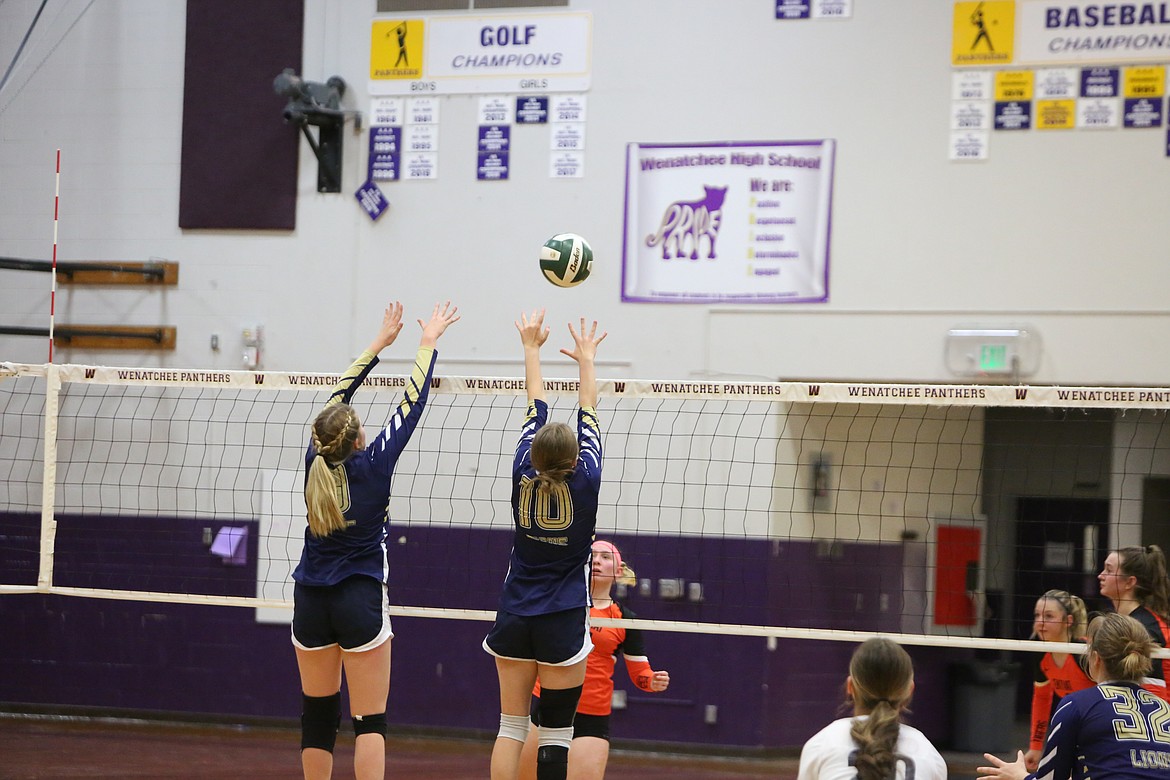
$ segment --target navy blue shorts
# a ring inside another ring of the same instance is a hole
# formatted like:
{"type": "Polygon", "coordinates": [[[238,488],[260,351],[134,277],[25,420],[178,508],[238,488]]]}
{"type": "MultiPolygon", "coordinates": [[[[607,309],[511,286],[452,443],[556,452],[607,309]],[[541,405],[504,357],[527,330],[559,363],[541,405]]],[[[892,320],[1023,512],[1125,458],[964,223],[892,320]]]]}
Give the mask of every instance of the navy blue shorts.
{"type": "Polygon", "coordinates": [[[371,577],[357,574],[333,586],[310,586],[294,583],[294,610],[292,626],[292,642],[300,650],[319,650],[338,645],[346,652],[361,652],[374,649],[393,637],[386,585],[371,577]]]}
{"type": "MultiPolygon", "coordinates": [[[[584,737],[592,737],[610,741],[610,715],[591,715],[578,712],[574,715],[573,727],[574,731],[573,738],[584,737]]],[[[531,721],[535,726],[540,727],[539,705],[540,701],[539,697],[534,697],[531,709],[531,721]]]]}
{"type": "Polygon", "coordinates": [[[593,648],[589,630],[589,610],[587,606],[543,615],[525,616],[499,611],[493,626],[483,643],[483,648],[493,656],[510,660],[535,661],[542,664],[556,666],[570,666],[586,658],[593,648]]]}

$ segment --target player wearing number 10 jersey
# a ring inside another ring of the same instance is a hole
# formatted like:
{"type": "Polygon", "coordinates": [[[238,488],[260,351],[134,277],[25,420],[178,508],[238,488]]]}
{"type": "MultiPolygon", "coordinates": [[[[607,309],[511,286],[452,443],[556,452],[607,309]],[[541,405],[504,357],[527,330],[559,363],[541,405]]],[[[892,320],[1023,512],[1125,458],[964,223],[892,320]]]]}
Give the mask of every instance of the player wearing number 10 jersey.
{"type": "Polygon", "coordinates": [[[532,464],[532,443],[536,434],[547,423],[548,405],[537,398],[529,404],[521,438],[514,457],[512,479],[512,511],[516,530],[507,579],[500,601],[500,608],[518,615],[540,615],[588,605],[590,551],[596,523],[598,495],[601,479],[601,444],[599,424],[595,408],[584,407],[577,410],[576,446],[578,451],[576,466],[566,480],[554,485],[546,492],[539,488],[537,469],[532,464]]]}
{"type": "Polygon", "coordinates": [[[549,335],[541,309],[515,323],[523,344],[528,407],[512,468],[513,547],[496,618],[482,646],[495,657],[500,686],[501,724],[492,753],[491,780],[516,778],[522,749],[529,733],[529,697],[538,676],[542,685],[537,756],[538,780],[565,780],[569,747],[573,737],[573,722],[592,645],[588,625],[591,544],[595,528],[601,476],[601,437],[596,411],[597,391],[594,361],[597,347],[607,334],[597,334],[597,322],[587,331],[583,317],[579,331],[569,325],[575,348],[560,350],[578,363],[580,378],[576,431],[564,423],[549,423],[539,352],[549,335]]]}

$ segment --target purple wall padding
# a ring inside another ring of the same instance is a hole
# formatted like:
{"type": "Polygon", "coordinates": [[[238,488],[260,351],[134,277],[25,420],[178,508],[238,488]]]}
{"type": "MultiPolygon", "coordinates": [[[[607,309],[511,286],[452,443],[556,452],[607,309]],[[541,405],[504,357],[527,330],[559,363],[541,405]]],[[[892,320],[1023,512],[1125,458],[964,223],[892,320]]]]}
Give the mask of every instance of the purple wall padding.
{"type": "MultiPolygon", "coordinates": [[[[0,703],[215,715],[219,717],[295,719],[299,714],[299,686],[288,626],[257,624],[252,609],[16,594],[0,597],[0,666],[0,703]]],[[[615,739],[773,749],[797,746],[838,714],[852,644],[781,639],[771,651],[764,638],[647,632],[645,644],[653,667],[671,671],[671,689],[657,696],[634,689],[619,662],[617,685],[628,692],[629,708],[615,713],[612,726],[615,739]],[[708,704],[717,707],[716,724],[703,722],[708,704]]],[[[829,558],[815,543],[711,537],[612,536],[640,579],[680,578],[704,584],[704,602],[668,601],[631,592],[625,601],[641,618],[898,631],[902,550],[899,544],[844,544],[829,558]],[[885,593],[890,603],[886,612],[872,608],[885,593]]],[[[56,559],[58,584],[237,595],[255,593],[257,535],[250,532],[247,566],[225,566],[202,542],[203,528],[227,524],[195,518],[60,517],[56,559]]],[[[396,617],[389,719],[395,726],[494,732],[499,720],[494,662],[480,647],[488,622],[396,617]]],[[[391,604],[494,609],[510,548],[509,532],[456,528],[395,527],[390,538],[391,604]]],[[[949,665],[971,658],[972,652],[909,647],[916,666],[916,696],[910,721],[941,745],[949,739],[951,695],[946,680],[949,665]]],[[[28,515],[0,515],[0,532],[19,543],[0,553],[0,582],[35,583],[36,558],[39,518],[28,515]]]]}
{"type": "Polygon", "coordinates": [[[184,229],[291,230],[295,228],[299,131],[281,119],[286,99],[273,92],[273,79],[287,67],[302,73],[303,0],[188,0],[185,61],[179,226],[184,229]]]}

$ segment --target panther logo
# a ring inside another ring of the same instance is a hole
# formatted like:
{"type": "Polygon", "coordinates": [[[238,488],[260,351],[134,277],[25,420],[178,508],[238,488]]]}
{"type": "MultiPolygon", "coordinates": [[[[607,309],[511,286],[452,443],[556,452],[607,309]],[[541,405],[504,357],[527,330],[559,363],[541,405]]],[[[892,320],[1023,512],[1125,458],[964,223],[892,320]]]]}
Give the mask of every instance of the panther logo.
{"type": "Polygon", "coordinates": [[[702,238],[707,238],[707,259],[715,259],[715,244],[722,217],[722,207],[727,190],[727,186],[720,188],[704,185],[705,195],[702,199],[691,201],[677,201],[669,205],[665,211],[658,231],[645,239],[647,248],[662,244],[662,258],[666,260],[683,257],[689,248],[689,259],[699,260],[702,238]]]}

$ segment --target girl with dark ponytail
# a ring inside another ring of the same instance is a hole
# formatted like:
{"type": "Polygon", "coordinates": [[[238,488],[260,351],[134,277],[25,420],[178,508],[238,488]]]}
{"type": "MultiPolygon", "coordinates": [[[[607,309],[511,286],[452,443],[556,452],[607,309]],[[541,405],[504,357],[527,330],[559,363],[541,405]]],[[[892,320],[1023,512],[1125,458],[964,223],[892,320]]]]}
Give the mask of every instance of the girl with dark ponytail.
{"type": "Polygon", "coordinates": [[[909,703],[914,686],[912,660],[901,646],[889,639],[874,637],[861,644],[853,654],[846,683],[847,705],[852,703],[853,717],[834,721],[806,742],[801,753],[798,780],[890,780],[913,777],[917,780],[945,780],[948,768],[939,753],[920,731],[901,722],[901,715],[909,703]]]}
{"type": "MultiPolygon", "coordinates": [[[[1158,545],[1123,547],[1109,554],[1098,577],[1102,596],[1109,598],[1118,613],[1132,617],[1145,627],[1152,641],[1159,646],[1170,646],[1170,586],[1165,555],[1158,545]]],[[[1170,689],[1166,688],[1170,676],[1170,659],[1160,659],[1154,663],[1146,687],[1163,698],[1170,700],[1170,689]]]]}

